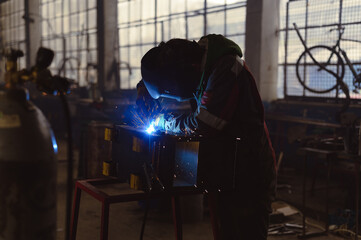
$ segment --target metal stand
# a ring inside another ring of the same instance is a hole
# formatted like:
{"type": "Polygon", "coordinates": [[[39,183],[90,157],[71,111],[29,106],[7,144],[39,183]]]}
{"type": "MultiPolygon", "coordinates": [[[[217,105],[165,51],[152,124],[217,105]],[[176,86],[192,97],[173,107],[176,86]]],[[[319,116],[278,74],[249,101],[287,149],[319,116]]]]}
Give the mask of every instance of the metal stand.
{"type": "Polygon", "coordinates": [[[356,194],[355,198],[356,202],[355,211],[356,211],[355,218],[355,240],[358,240],[359,226],[359,190],[360,172],[360,163],[357,159],[355,162],[355,170],[356,188],[356,194]]]}
{"type": "Polygon", "coordinates": [[[306,185],[307,163],[307,158],[310,156],[317,158],[326,160],[327,164],[327,174],[326,197],[326,214],[328,217],[329,211],[329,204],[328,200],[329,192],[329,184],[331,165],[331,161],[337,159],[346,161],[350,162],[354,164],[355,182],[355,240],[359,239],[358,238],[359,228],[359,201],[360,189],[359,191],[360,183],[359,185],[360,177],[360,168],[361,156],[354,154],[350,154],[343,151],[331,151],[323,150],[312,148],[302,148],[298,150],[299,155],[304,155],[304,160],[303,191],[302,195],[303,199],[303,233],[298,237],[303,238],[317,236],[321,234],[327,234],[329,225],[327,220],[325,226],[325,231],[320,233],[321,232],[313,233],[306,233],[305,228],[305,222],[306,200],[306,185]]]}
{"type": "Polygon", "coordinates": [[[324,159],[327,164],[327,173],[326,190],[326,194],[325,213],[327,218],[329,215],[329,200],[328,202],[329,194],[329,184],[331,165],[331,161],[336,157],[336,152],[312,148],[300,148],[297,153],[304,156],[303,182],[302,191],[302,210],[303,214],[302,219],[303,230],[301,235],[299,235],[299,238],[308,238],[328,234],[329,226],[328,220],[326,220],[325,227],[325,231],[318,232],[306,233],[306,186],[307,166],[307,161],[310,156],[320,159],[324,159]]]}
{"type": "MultiPolygon", "coordinates": [[[[80,180],[76,182],[75,187],[74,201],[70,233],[70,239],[75,240],[76,238],[77,225],[78,221],[80,204],[81,189],[102,203],[101,228],[100,240],[108,240],[109,211],[110,204],[124,202],[135,201],[165,197],[171,197],[173,210],[173,219],[174,223],[176,240],[182,240],[182,219],[181,215],[179,197],[183,195],[202,194],[202,190],[196,188],[188,189],[177,189],[173,191],[169,191],[152,193],[147,194],[147,193],[129,188],[128,184],[124,184],[121,189],[123,193],[116,195],[108,195],[95,186],[99,185],[114,184],[119,183],[116,179],[108,178],[103,179],[96,179],[80,180]]],[[[213,230],[213,233],[218,233],[216,219],[211,218],[213,230]]],[[[217,236],[214,234],[214,240],[218,240],[217,236]]],[[[210,210],[214,212],[214,209],[210,210]]]]}
{"type": "Polygon", "coordinates": [[[357,240],[358,239],[359,229],[359,208],[360,182],[360,168],[361,156],[357,154],[351,154],[343,152],[339,153],[338,153],[337,157],[344,160],[354,163],[355,183],[355,231],[355,238],[353,239],[357,240]]]}

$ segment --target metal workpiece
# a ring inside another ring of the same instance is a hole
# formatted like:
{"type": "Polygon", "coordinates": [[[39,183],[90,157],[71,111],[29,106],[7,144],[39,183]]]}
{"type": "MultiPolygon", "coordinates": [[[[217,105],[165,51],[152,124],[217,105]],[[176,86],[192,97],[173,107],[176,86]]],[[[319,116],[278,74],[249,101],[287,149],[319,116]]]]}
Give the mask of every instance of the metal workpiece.
{"type": "Polygon", "coordinates": [[[116,125],[114,129],[114,137],[112,149],[112,159],[117,167],[116,171],[116,176],[123,181],[129,181],[131,174],[142,176],[142,181],[148,189],[150,185],[154,185],[152,190],[168,190],[174,187],[189,187],[194,188],[197,184],[198,158],[199,144],[202,138],[199,136],[178,136],[161,133],[156,133],[148,134],[146,130],[123,125],[116,125]],[[148,177],[156,181],[149,181],[148,177]]]}
{"type": "Polygon", "coordinates": [[[57,145],[53,134],[48,122],[40,110],[28,100],[27,94],[25,90],[21,88],[14,88],[7,91],[0,91],[0,239],[13,240],[54,240],[56,232],[56,170],[55,151],[57,151],[57,145]]]}
{"type": "Polygon", "coordinates": [[[240,152],[246,147],[241,139],[228,136],[175,135],[158,132],[149,134],[145,129],[131,127],[126,125],[115,125],[113,130],[112,153],[112,164],[116,169],[113,171],[118,179],[124,182],[128,182],[132,174],[142,177],[142,183],[146,183],[153,182],[146,180],[147,176],[151,176],[150,178],[157,180],[153,190],[160,190],[159,186],[164,186],[164,191],[182,188],[194,188],[205,189],[213,191],[232,191],[239,187],[240,170],[242,166],[236,162],[241,158],[240,152]],[[224,144],[227,148],[223,151],[219,151],[220,144],[224,144]],[[146,168],[147,174],[144,174],[146,168]]]}

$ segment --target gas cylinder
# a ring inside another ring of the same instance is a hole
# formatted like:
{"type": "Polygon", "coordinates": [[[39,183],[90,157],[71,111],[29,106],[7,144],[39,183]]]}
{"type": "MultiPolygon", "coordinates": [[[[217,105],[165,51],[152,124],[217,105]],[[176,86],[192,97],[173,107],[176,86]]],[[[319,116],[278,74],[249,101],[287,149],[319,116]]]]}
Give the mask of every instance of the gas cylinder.
{"type": "Polygon", "coordinates": [[[34,104],[29,101],[28,94],[25,88],[18,87],[0,91],[0,240],[55,240],[56,234],[56,159],[57,145],[52,131],[48,122],[42,113],[34,104]]]}

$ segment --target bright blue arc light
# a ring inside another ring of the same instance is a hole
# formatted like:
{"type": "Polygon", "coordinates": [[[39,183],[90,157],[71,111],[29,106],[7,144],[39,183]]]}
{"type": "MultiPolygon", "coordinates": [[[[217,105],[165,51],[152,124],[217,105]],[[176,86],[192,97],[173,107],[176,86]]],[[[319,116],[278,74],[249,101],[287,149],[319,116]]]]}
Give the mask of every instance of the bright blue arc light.
{"type": "Polygon", "coordinates": [[[56,155],[58,152],[58,146],[56,140],[56,139],[52,130],[51,131],[51,139],[53,147],[53,149],[56,155]]]}
{"type": "Polygon", "coordinates": [[[152,122],[148,128],[146,130],[147,133],[150,134],[154,132],[155,131],[154,122],[152,122]]]}

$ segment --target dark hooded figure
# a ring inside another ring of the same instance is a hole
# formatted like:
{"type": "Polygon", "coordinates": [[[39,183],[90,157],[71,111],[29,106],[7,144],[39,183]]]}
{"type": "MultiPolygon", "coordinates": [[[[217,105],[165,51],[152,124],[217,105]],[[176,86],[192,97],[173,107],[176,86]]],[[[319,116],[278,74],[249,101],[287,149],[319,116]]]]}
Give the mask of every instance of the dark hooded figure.
{"type": "Polygon", "coordinates": [[[197,102],[197,108],[190,114],[161,118],[157,124],[158,128],[171,134],[201,134],[207,137],[201,143],[199,151],[198,176],[198,184],[209,192],[209,196],[216,202],[216,210],[221,239],[226,240],[259,240],[267,239],[268,218],[275,189],[275,157],[268,134],[264,119],[264,108],[253,77],[242,58],[242,52],[238,45],[232,41],[220,35],[211,34],[203,37],[197,42],[180,39],[172,39],[148,51],[142,59],[141,66],[142,80],[138,85],[138,95],[137,104],[143,106],[148,104],[151,98],[156,99],[160,97],[172,98],[181,101],[193,99],[197,102]]]}

